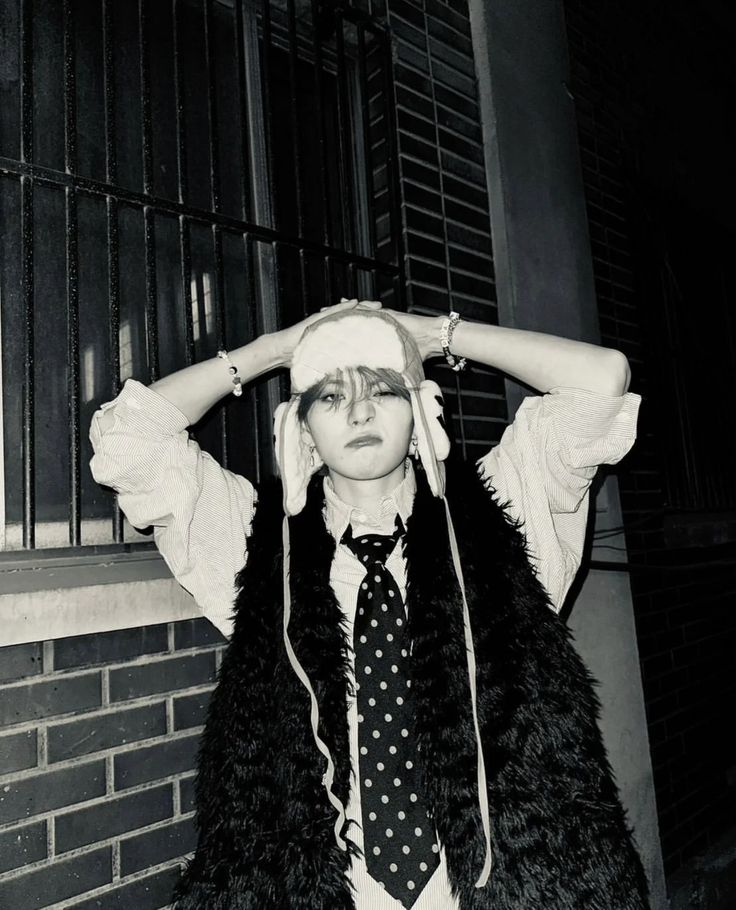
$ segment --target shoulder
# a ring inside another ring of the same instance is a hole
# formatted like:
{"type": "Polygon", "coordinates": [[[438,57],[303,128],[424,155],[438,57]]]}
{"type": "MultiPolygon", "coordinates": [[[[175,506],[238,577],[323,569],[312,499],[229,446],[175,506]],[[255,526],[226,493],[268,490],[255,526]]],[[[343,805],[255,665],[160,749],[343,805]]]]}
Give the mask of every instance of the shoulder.
{"type": "Polygon", "coordinates": [[[508,502],[502,500],[489,478],[478,465],[458,457],[451,457],[446,463],[446,495],[451,508],[471,520],[493,519],[518,528],[520,523],[512,519],[507,513],[508,502]]]}
{"type": "Polygon", "coordinates": [[[553,615],[549,608],[548,598],[530,559],[526,536],[521,522],[509,515],[508,504],[500,501],[494,488],[480,476],[475,464],[455,460],[447,465],[447,500],[457,540],[461,563],[466,574],[469,587],[485,603],[483,592],[492,592],[498,615],[508,617],[511,613],[537,623],[539,616],[553,615]]]}
{"type": "MultiPolygon", "coordinates": [[[[252,526],[252,548],[254,553],[264,551],[270,554],[282,548],[282,526],[285,515],[283,497],[283,486],[279,477],[268,477],[259,483],[256,508],[252,526]]],[[[325,528],[322,513],[324,504],[323,479],[321,475],[313,475],[308,487],[306,504],[300,513],[289,518],[290,537],[292,545],[299,546],[312,535],[312,540],[317,527],[325,528]]]]}
{"type": "Polygon", "coordinates": [[[450,512],[460,546],[468,558],[481,565],[489,560],[498,561],[509,567],[516,566],[520,569],[529,565],[526,536],[523,531],[523,523],[514,517],[509,507],[509,503],[502,500],[487,478],[483,478],[475,464],[457,458],[447,462],[447,476],[446,495],[450,512]]]}

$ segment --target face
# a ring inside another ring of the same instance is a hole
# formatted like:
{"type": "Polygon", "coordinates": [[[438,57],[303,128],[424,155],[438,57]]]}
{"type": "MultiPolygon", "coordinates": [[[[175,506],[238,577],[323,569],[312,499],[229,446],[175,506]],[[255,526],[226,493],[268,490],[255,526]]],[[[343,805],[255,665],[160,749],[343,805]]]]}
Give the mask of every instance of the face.
{"type": "Polygon", "coordinates": [[[304,432],[307,443],[316,447],[318,453],[330,471],[349,480],[374,480],[388,476],[403,464],[408,452],[413,430],[413,418],[410,402],[391,390],[387,383],[380,381],[369,385],[356,395],[347,382],[335,379],[328,382],[308,412],[304,432]]]}

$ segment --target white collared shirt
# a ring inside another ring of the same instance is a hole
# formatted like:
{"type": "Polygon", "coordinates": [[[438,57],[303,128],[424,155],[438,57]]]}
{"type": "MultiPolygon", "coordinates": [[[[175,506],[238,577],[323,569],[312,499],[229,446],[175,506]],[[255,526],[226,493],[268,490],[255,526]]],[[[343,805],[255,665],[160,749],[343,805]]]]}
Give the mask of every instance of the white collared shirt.
{"type": "MultiPolygon", "coordinates": [[[[118,490],[120,506],[134,527],[153,527],[156,543],[175,577],[194,597],[204,614],[227,638],[231,633],[235,575],[245,562],[256,491],[247,479],[226,470],[188,438],[186,417],[161,395],[130,379],[118,397],[95,413],[89,433],[95,453],[90,466],[96,481],[118,490]],[[101,423],[102,415],[112,408],[114,418],[101,423]]],[[[559,610],[580,564],[587,520],[590,483],[599,464],[618,462],[634,444],[639,395],[607,396],[583,390],[558,388],[542,396],[527,397],[500,441],[480,462],[511,517],[523,521],[530,558],[555,610],[559,610]]],[[[411,468],[393,493],[383,499],[376,516],[342,503],[327,478],[325,482],[325,522],[338,542],[349,522],[355,533],[392,533],[397,513],[406,524],[412,509],[416,485],[411,468]]],[[[345,546],[338,545],[329,578],[344,613],[350,642],[359,586],[365,569],[345,546]]],[[[368,875],[364,860],[357,859],[351,869],[357,910],[400,910],[400,905],[368,875]]],[[[439,866],[411,910],[457,910],[458,904],[451,894],[443,852],[439,866]]],[[[406,573],[401,548],[397,547],[386,562],[405,599],[406,573]]],[[[351,766],[357,768],[357,710],[353,699],[348,712],[351,766]]],[[[360,820],[359,791],[353,776],[347,816],[360,820]]],[[[353,839],[362,847],[360,829],[353,825],[353,839]]]]}

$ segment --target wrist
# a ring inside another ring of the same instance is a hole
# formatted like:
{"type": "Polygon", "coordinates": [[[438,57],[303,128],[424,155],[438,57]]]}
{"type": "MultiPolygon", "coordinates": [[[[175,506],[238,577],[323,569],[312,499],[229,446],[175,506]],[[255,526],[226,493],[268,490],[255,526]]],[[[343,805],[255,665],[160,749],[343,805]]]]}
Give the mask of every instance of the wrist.
{"type": "Polygon", "coordinates": [[[288,329],[260,335],[255,341],[262,347],[264,361],[268,363],[267,370],[290,367],[293,350],[293,343],[289,339],[288,329]]]}
{"type": "MultiPolygon", "coordinates": [[[[281,332],[261,334],[241,347],[229,351],[229,357],[238,368],[243,385],[261,375],[288,365],[284,352],[284,340],[277,337],[281,332]]],[[[227,372],[218,358],[212,358],[219,363],[219,368],[227,372]]]]}
{"type": "Polygon", "coordinates": [[[459,313],[452,310],[447,316],[442,317],[440,332],[440,342],[443,356],[454,372],[459,372],[465,369],[466,365],[466,359],[459,350],[456,337],[456,331],[459,327],[462,321],[459,313]]]}
{"type": "Polygon", "coordinates": [[[425,359],[444,356],[441,341],[441,330],[443,321],[445,317],[441,315],[437,316],[427,317],[427,324],[424,348],[428,353],[425,359]]]}

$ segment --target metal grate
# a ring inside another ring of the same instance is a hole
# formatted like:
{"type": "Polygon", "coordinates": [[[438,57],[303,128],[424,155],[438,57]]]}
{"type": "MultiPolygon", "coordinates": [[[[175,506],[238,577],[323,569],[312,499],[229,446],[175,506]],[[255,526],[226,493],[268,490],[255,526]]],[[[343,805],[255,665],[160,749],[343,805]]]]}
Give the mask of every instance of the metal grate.
{"type": "MultiPolygon", "coordinates": [[[[389,37],[377,9],[298,0],[178,0],[125,3],[112,0],[1,0],[5,43],[0,81],[0,310],[4,444],[4,514],[0,515],[5,550],[112,545],[147,547],[146,538],[127,526],[111,495],[96,487],[87,466],[91,453],[85,433],[92,413],[130,377],[146,382],[289,322],[343,295],[379,296],[398,307],[404,303],[389,37]]],[[[226,465],[253,478],[271,470],[271,412],[280,392],[276,379],[221,407],[193,430],[200,444],[226,465]]]]}

